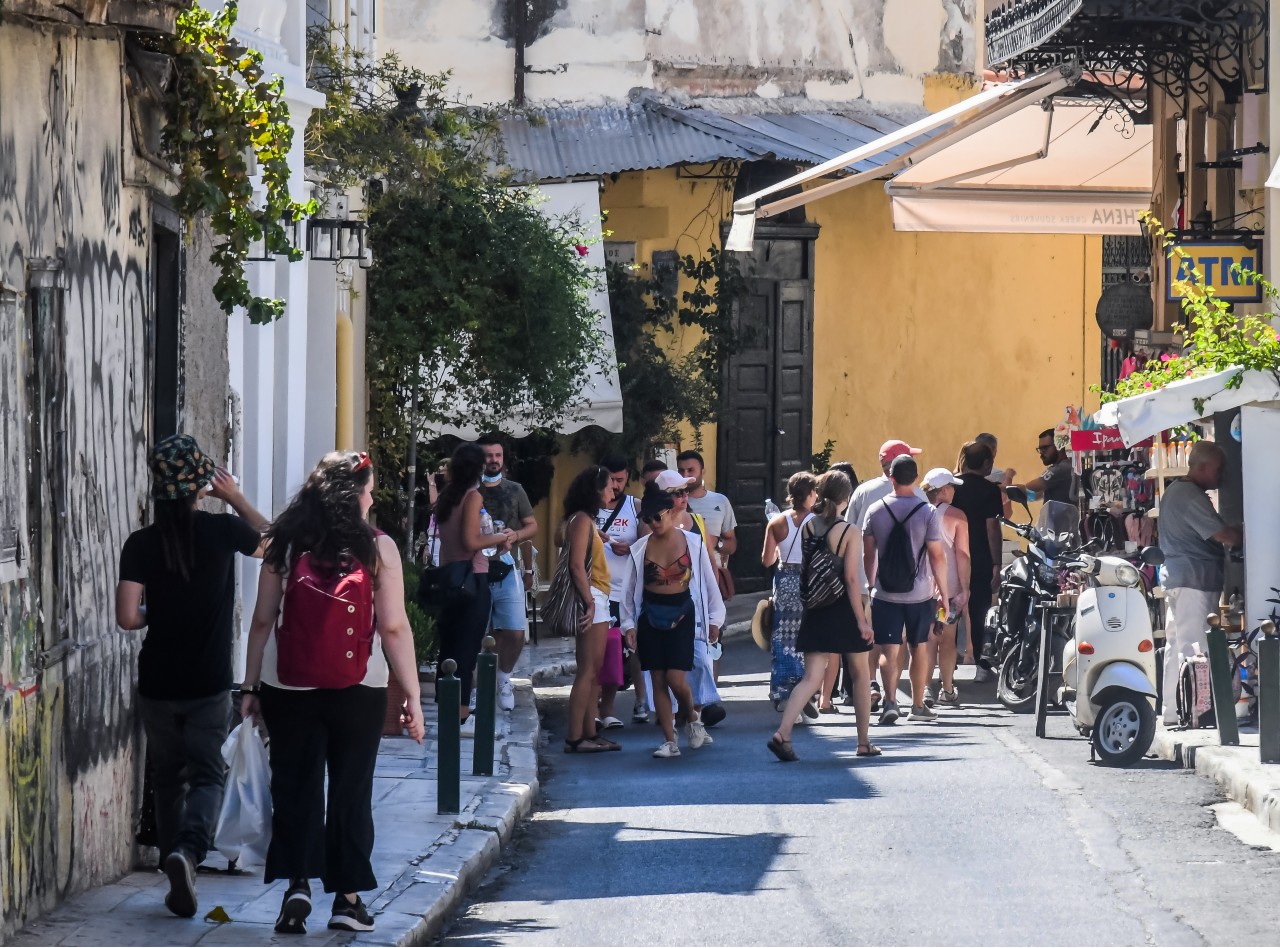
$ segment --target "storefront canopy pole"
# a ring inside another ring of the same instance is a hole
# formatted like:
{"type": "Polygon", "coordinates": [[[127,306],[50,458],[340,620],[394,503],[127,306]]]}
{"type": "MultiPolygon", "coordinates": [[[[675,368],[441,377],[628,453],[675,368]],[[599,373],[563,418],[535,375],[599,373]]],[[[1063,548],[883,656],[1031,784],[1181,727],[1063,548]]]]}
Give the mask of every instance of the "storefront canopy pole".
{"type": "MultiPolygon", "coordinates": [[[[1005,170],[1045,158],[1050,151],[1053,119],[1053,111],[1050,107],[1047,111],[1045,132],[1042,146],[1037,151],[986,165],[982,167],[961,172],[951,176],[922,184],[902,186],[896,190],[915,192],[925,192],[946,187],[964,180],[986,174],[1005,170]]],[[[885,186],[886,193],[894,193],[895,187],[890,180],[885,186]]]]}
{"type": "Polygon", "coordinates": [[[1070,86],[1078,77],[1078,68],[1068,64],[1019,81],[994,87],[865,145],[736,201],[733,206],[733,219],[726,249],[749,251],[753,242],[755,221],[759,217],[769,217],[860,183],[868,178],[893,174],[946,147],[958,136],[972,134],[1032,102],[1038,102],[1070,86]],[[761,206],[765,198],[805,184],[857,164],[880,157],[888,150],[944,129],[942,133],[902,155],[894,157],[877,168],[825,183],[802,193],[761,206]]]}

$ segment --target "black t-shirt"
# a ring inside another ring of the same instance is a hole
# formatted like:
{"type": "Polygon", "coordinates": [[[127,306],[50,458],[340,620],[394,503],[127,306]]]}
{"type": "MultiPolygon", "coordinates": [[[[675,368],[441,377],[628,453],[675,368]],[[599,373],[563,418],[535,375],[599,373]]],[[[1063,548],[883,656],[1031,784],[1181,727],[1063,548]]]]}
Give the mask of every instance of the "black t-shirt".
{"type": "Polygon", "coordinates": [[[237,515],[196,512],[194,523],[194,564],[187,582],[166,567],[160,533],[154,524],[136,531],[125,542],[120,559],[120,579],[144,585],[148,630],[139,657],[139,694],[155,700],[181,700],[208,697],[229,689],[232,683],[231,652],[235,586],[233,569],[236,552],[249,556],[259,547],[260,533],[237,515]]]}
{"type": "Polygon", "coordinates": [[[1003,512],[1003,501],[1001,487],[976,474],[960,474],[963,483],[955,487],[952,506],[964,513],[967,519],[971,561],[972,576],[989,576],[993,563],[987,531],[987,519],[1001,516],[1003,512]]]}

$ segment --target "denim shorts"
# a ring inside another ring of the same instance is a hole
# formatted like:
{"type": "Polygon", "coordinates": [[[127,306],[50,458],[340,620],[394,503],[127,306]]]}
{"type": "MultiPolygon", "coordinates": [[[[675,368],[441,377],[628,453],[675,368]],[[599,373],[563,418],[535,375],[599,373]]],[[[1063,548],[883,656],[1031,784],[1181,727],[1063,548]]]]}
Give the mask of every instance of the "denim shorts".
{"type": "Polygon", "coordinates": [[[526,602],[524,588],[517,570],[513,569],[501,582],[490,584],[491,602],[490,623],[492,628],[498,630],[513,630],[523,632],[527,629],[526,602]]]}
{"type": "Polygon", "coordinates": [[[907,642],[913,646],[925,644],[928,640],[936,614],[936,601],[932,599],[911,603],[892,602],[872,596],[871,619],[875,645],[902,644],[905,628],[907,642]]]}

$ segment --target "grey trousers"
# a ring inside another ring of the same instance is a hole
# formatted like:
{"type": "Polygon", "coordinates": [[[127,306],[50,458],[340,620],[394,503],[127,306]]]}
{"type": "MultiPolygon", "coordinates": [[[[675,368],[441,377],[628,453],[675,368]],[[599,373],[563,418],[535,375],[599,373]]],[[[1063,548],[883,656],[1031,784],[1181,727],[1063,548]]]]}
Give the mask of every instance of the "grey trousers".
{"type": "Polygon", "coordinates": [[[161,860],[178,847],[184,850],[197,865],[204,859],[211,846],[220,810],[227,768],[221,754],[221,746],[227,736],[231,710],[230,691],[210,697],[179,701],[139,698],[141,716],[146,734],[152,767],[157,836],[161,860]]]}

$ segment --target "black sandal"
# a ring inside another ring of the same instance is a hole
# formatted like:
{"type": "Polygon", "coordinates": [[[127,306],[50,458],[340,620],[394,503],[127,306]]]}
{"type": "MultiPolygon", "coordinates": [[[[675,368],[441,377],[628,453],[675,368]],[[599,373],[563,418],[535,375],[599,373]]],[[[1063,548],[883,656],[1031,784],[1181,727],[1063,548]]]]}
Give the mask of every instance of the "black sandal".
{"type": "Polygon", "coordinates": [[[867,744],[859,743],[855,756],[860,757],[871,757],[882,755],[882,750],[877,746],[868,742],[867,744]]]}
{"type": "Polygon", "coordinates": [[[798,757],[794,752],[791,740],[784,740],[775,734],[770,739],[767,744],[768,749],[781,761],[786,762],[791,762],[798,761],[798,757]]]}

